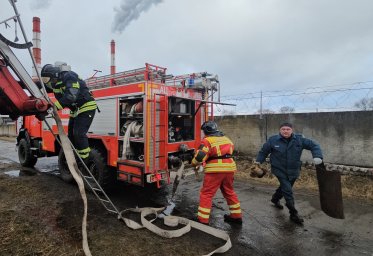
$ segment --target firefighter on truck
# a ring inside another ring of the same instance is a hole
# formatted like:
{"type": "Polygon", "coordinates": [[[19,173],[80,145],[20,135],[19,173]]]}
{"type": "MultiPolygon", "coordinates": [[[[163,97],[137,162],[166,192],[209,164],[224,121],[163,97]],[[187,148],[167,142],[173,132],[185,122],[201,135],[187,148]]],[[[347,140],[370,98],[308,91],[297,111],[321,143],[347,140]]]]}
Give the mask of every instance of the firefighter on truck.
{"type": "Polygon", "coordinates": [[[88,140],[87,133],[95,115],[97,105],[85,82],[75,72],[71,71],[70,66],[63,62],[57,62],[53,65],[49,64],[44,65],[41,71],[41,76],[45,85],[53,89],[56,100],[53,105],[59,110],[66,108],[70,108],[70,116],[68,126],[68,137],[73,144],[81,158],[87,166],[90,160],[90,153],[91,151],[88,140]]]}

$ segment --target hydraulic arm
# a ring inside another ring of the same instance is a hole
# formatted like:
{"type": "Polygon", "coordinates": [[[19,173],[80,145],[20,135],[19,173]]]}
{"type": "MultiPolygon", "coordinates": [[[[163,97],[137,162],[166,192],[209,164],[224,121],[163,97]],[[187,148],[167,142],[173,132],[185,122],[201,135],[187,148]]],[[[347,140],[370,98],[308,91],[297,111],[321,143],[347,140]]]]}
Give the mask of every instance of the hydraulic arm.
{"type": "Polygon", "coordinates": [[[9,115],[12,119],[16,119],[18,116],[35,115],[39,116],[44,114],[48,110],[49,104],[35,83],[12,51],[9,46],[10,45],[17,48],[27,48],[31,46],[29,44],[17,44],[10,42],[0,34],[0,114],[9,115]]]}

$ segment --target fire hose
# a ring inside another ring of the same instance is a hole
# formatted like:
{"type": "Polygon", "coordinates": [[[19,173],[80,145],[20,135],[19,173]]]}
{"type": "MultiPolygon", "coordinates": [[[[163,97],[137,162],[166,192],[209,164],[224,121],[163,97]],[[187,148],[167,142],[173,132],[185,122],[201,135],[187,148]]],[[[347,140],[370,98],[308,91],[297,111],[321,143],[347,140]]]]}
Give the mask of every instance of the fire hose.
{"type": "Polygon", "coordinates": [[[90,256],[92,255],[90,251],[88,243],[87,230],[87,211],[88,207],[87,198],[82,177],[78,173],[78,166],[76,162],[72,146],[70,141],[63,128],[63,126],[60,118],[55,107],[53,109],[53,115],[57,125],[61,145],[63,149],[67,164],[70,171],[77,184],[83,201],[84,207],[84,211],[82,223],[82,237],[83,239],[82,244],[84,252],[86,256],[90,256]]]}
{"type": "MultiPolygon", "coordinates": [[[[132,208],[121,211],[118,216],[118,219],[122,219],[128,227],[134,230],[142,228],[146,228],[157,235],[167,238],[180,237],[189,232],[193,228],[197,229],[225,241],[225,244],[203,256],[209,256],[218,253],[223,253],[229,250],[232,246],[230,238],[227,232],[199,223],[185,218],[171,215],[163,216],[165,226],[175,227],[179,225],[185,225],[179,229],[173,230],[162,229],[151,223],[159,217],[159,213],[164,213],[166,208],[167,207],[157,208],[151,208],[147,207],[145,208],[132,208]],[[124,212],[135,212],[141,214],[141,224],[138,223],[130,219],[123,217],[124,212]],[[151,221],[145,218],[150,215],[156,215],[151,221]]],[[[61,146],[63,147],[66,160],[70,171],[78,185],[84,205],[84,212],[82,224],[83,249],[86,256],[90,256],[92,255],[89,248],[87,234],[87,199],[84,187],[84,183],[82,178],[78,173],[78,169],[71,144],[68,137],[65,133],[60,119],[55,108],[54,109],[54,116],[58,128],[61,146]]],[[[172,198],[175,194],[181,177],[184,170],[184,164],[182,163],[175,178],[173,189],[172,198]]],[[[196,177],[199,178],[198,171],[195,170],[196,177]]]]}
{"type": "Polygon", "coordinates": [[[122,159],[127,159],[127,154],[128,156],[131,152],[130,151],[130,146],[129,141],[131,136],[137,136],[143,132],[143,125],[137,122],[138,121],[133,121],[127,125],[125,134],[123,140],[123,146],[122,159]]]}
{"type": "Polygon", "coordinates": [[[230,238],[227,232],[181,217],[169,215],[164,217],[164,224],[168,226],[174,227],[180,224],[184,226],[179,229],[173,230],[168,230],[162,229],[152,223],[157,219],[158,214],[164,210],[164,207],[160,208],[133,208],[127,209],[119,213],[118,219],[122,219],[128,227],[135,230],[137,229],[146,228],[152,232],[156,234],[165,238],[169,238],[180,237],[189,232],[193,228],[197,229],[203,232],[211,235],[225,241],[225,244],[216,249],[208,254],[204,254],[204,256],[208,256],[212,255],[216,253],[223,253],[229,250],[232,246],[230,238]],[[133,212],[141,214],[141,224],[138,223],[128,218],[123,217],[124,212],[133,212]],[[152,220],[147,220],[146,217],[150,215],[156,216],[152,220]]]}
{"type": "MultiPolygon", "coordinates": [[[[171,215],[172,210],[175,206],[173,199],[179,184],[180,179],[184,176],[184,164],[183,161],[177,171],[173,184],[171,199],[167,202],[169,203],[167,207],[155,208],[132,208],[121,211],[117,218],[123,220],[128,227],[135,230],[141,228],[145,228],[158,235],[167,238],[181,237],[183,235],[187,233],[193,228],[221,239],[225,241],[224,245],[205,255],[208,256],[217,253],[223,253],[229,250],[232,246],[228,233],[224,231],[193,221],[185,218],[171,215]],[[163,219],[165,225],[171,227],[177,227],[179,224],[184,226],[175,230],[170,230],[162,229],[152,223],[158,218],[163,219]],[[133,212],[141,214],[141,224],[138,223],[128,218],[122,217],[125,212],[133,212]],[[154,215],[155,217],[149,221],[145,218],[150,215],[154,215]]],[[[197,181],[199,178],[197,169],[194,169],[197,181]]],[[[197,168],[202,171],[201,166],[197,168]]]]}

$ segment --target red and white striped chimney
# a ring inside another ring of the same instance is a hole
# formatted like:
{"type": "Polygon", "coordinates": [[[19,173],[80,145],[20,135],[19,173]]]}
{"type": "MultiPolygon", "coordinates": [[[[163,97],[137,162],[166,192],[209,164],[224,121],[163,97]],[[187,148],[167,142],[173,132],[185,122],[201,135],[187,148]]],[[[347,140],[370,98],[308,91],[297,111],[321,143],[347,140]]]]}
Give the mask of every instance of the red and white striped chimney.
{"type": "Polygon", "coordinates": [[[111,45],[110,43],[111,47],[111,70],[110,74],[112,75],[116,73],[115,58],[115,41],[113,40],[111,40],[111,45]]]}
{"type": "MultiPolygon", "coordinates": [[[[33,40],[32,38],[33,44],[33,48],[32,50],[33,56],[35,60],[37,68],[40,73],[41,69],[41,45],[40,32],[41,34],[40,27],[40,18],[38,17],[33,17],[33,40]]],[[[33,67],[32,73],[32,77],[35,78],[37,78],[37,74],[35,68],[33,67]]]]}

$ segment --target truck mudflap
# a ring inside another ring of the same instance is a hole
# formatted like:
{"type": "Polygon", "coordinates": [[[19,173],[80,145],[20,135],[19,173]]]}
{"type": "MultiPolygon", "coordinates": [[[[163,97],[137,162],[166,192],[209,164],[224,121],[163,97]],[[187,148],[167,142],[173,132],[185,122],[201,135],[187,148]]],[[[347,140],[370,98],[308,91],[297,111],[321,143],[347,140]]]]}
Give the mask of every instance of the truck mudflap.
{"type": "Polygon", "coordinates": [[[344,214],[342,193],[341,184],[341,174],[336,172],[327,171],[323,162],[322,164],[316,165],[316,170],[319,189],[320,201],[321,208],[324,213],[333,218],[340,219],[344,219],[344,214]]]}

